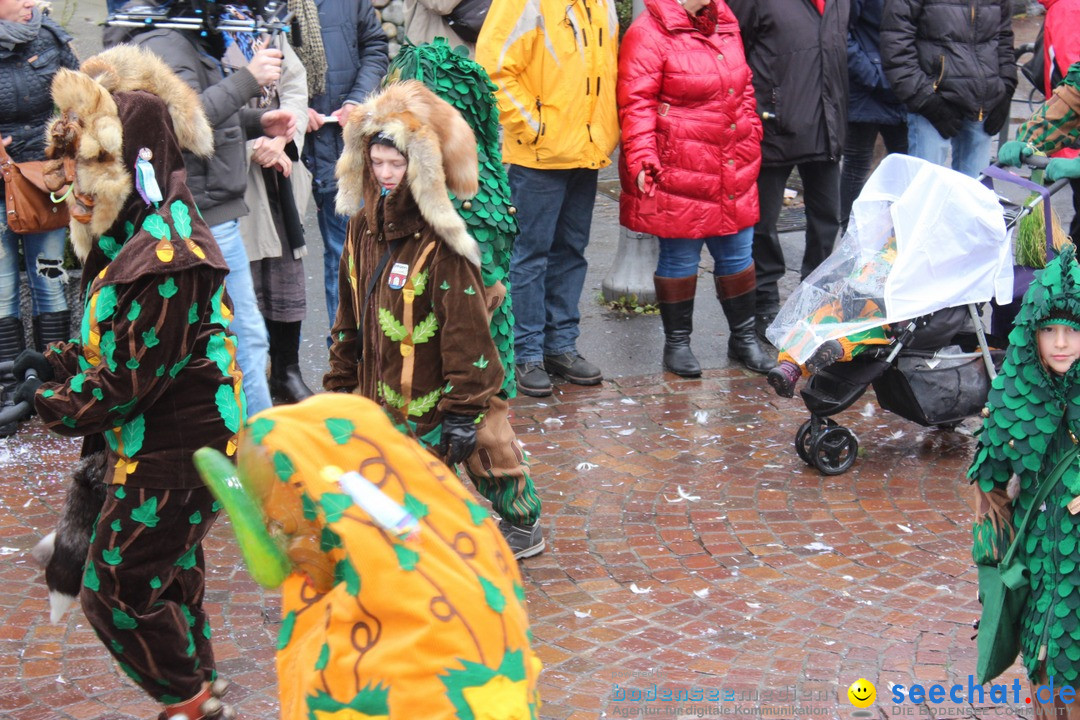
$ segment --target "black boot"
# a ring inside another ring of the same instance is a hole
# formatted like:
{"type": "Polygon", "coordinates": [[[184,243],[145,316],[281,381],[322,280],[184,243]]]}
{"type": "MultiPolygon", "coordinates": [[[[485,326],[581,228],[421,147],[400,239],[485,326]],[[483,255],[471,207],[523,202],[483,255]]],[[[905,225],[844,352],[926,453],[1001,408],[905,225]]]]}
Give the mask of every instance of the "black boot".
{"type": "MultiPolygon", "coordinates": [[[[24,330],[21,320],[16,317],[0,318],[0,363],[9,363],[25,349],[25,341],[24,330]]],[[[0,407],[9,407],[13,405],[13,394],[18,381],[13,374],[9,365],[5,365],[5,369],[0,372],[0,407]]],[[[8,437],[16,432],[19,423],[8,423],[0,426],[0,438],[8,437]]]]}
{"type": "Polygon", "coordinates": [[[697,279],[697,275],[679,278],[667,278],[654,275],[654,285],[665,335],[663,354],[663,368],[682,377],[695,378],[701,376],[701,365],[691,350],[690,342],[693,326],[694,301],[697,279]]]}
{"type": "Polygon", "coordinates": [[[717,294],[728,322],[730,333],[728,348],[728,357],[737,360],[745,367],[754,372],[764,374],[777,365],[775,358],[762,347],[755,330],[756,298],[754,290],[756,282],[754,265],[750,265],[747,269],[733,275],[715,276],[717,294]]]}
{"type": "Polygon", "coordinates": [[[301,326],[300,322],[289,323],[267,320],[270,348],[271,370],[269,382],[270,393],[274,399],[288,403],[296,403],[314,394],[303,380],[298,361],[301,326]]]}
{"type": "Polygon", "coordinates": [[[63,311],[43,313],[32,319],[34,343],[36,349],[40,352],[44,353],[50,344],[69,341],[72,336],[70,329],[71,313],[66,310],[63,311]]]}

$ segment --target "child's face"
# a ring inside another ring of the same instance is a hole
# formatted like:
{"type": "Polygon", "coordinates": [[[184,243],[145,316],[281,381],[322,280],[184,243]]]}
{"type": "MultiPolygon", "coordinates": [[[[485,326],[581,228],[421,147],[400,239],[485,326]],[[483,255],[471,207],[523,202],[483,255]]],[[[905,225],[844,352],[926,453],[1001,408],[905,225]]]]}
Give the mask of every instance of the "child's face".
{"type": "Polygon", "coordinates": [[[1040,357],[1044,363],[1050,370],[1059,375],[1065,374],[1080,357],[1080,331],[1067,325],[1057,324],[1049,324],[1038,329],[1038,341],[1040,357]]]}
{"type": "Polygon", "coordinates": [[[403,180],[408,164],[407,158],[395,148],[381,144],[372,144],[370,148],[370,156],[372,168],[376,178],[383,188],[387,190],[393,190],[403,180]]]}

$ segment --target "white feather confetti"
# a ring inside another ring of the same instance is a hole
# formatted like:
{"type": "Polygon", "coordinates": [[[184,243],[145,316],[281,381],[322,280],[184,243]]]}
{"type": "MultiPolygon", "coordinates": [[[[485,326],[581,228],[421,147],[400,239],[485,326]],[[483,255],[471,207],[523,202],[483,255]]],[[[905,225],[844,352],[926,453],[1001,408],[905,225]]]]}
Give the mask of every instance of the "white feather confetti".
{"type": "Polygon", "coordinates": [[[635,594],[646,594],[651,592],[651,587],[639,588],[635,583],[631,583],[630,587],[631,591],[635,594]]]}
{"type": "Polygon", "coordinates": [[[700,598],[706,598],[709,594],[709,588],[703,588],[698,590],[693,591],[694,595],[700,598]]]}
{"type": "Polygon", "coordinates": [[[587,461],[585,461],[587,462],[582,462],[577,465],[576,468],[577,471],[586,471],[594,469],[600,466],[587,461]]]}
{"type": "Polygon", "coordinates": [[[578,618],[585,618],[592,617],[592,613],[591,608],[589,611],[585,612],[575,610],[574,615],[578,618]]]}

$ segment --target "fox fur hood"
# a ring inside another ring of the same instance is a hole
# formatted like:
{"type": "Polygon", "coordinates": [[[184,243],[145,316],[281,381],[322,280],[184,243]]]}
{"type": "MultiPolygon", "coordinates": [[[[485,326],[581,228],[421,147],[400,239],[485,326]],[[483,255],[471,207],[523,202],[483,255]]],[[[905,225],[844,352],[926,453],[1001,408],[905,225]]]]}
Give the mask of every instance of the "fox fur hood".
{"type": "Polygon", "coordinates": [[[139,150],[154,146],[153,168],[167,195],[174,184],[187,184],[181,149],[206,158],[213,154],[213,134],[197,94],[154,54],[132,45],[119,45],[87,59],[76,72],[62,68],[53,79],[52,94],[59,113],[48,125],[46,154],[53,162],[45,172],[75,181],[67,199],[72,218],[70,226],[74,248],[80,259],[85,259],[93,241],[123,221],[135,223],[146,209],[134,185],[133,174],[139,150]],[[140,95],[144,92],[163,102],[169,117],[147,128],[144,117],[134,107],[156,100],[140,95]]]}
{"type": "Polygon", "coordinates": [[[404,182],[412,196],[423,218],[451,249],[479,267],[481,262],[479,246],[456,211],[448,193],[460,199],[472,198],[478,190],[478,160],[476,139],[472,130],[456,109],[415,80],[391,83],[352,112],[344,129],[344,151],[336,166],[336,176],[338,180],[337,211],[350,217],[364,207],[375,208],[380,187],[369,164],[369,147],[372,137],[381,132],[389,136],[409,161],[404,182]]]}

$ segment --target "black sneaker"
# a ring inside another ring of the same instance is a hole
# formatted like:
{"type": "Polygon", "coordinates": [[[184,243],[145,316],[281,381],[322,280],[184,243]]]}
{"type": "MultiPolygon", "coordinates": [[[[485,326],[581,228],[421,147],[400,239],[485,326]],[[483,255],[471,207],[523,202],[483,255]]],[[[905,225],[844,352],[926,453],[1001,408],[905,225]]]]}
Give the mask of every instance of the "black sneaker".
{"type": "Polygon", "coordinates": [[[574,384],[583,385],[595,385],[601,383],[603,377],[599,368],[585,360],[581,355],[575,352],[567,352],[559,355],[545,356],[544,364],[547,371],[558,375],[574,384]]]}
{"type": "Polygon", "coordinates": [[[518,392],[531,397],[546,397],[552,395],[552,385],[548,374],[539,363],[516,364],[516,376],[518,392]]]}
{"type": "Polygon", "coordinates": [[[539,520],[530,526],[520,526],[514,525],[504,520],[499,520],[499,529],[514,555],[515,559],[523,559],[540,554],[545,548],[545,542],[539,520]]]}

